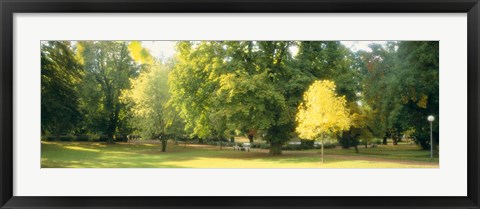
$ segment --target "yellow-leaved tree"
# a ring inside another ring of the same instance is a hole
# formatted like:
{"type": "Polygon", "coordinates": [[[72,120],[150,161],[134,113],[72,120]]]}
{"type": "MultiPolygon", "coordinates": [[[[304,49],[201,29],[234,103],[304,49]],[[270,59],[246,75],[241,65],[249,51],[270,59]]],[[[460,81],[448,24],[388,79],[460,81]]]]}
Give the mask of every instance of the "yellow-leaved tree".
{"type": "Polygon", "coordinates": [[[321,81],[315,81],[304,94],[303,98],[303,102],[299,105],[296,117],[297,124],[296,131],[300,138],[314,140],[320,137],[322,141],[321,147],[322,163],[323,161],[323,153],[324,139],[326,135],[333,134],[343,130],[346,130],[350,128],[351,121],[349,111],[346,105],[346,100],[344,96],[337,96],[335,92],[335,83],[328,80],[321,81]]]}

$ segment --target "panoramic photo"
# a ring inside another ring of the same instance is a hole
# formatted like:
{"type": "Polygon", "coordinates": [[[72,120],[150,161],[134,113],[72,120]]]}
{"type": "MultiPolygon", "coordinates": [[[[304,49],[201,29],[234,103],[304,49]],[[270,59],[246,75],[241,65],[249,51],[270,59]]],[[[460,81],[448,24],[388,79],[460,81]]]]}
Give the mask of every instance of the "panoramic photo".
{"type": "Polygon", "coordinates": [[[313,168],[439,168],[439,41],[188,41],[41,41],[41,168],[313,168]]]}

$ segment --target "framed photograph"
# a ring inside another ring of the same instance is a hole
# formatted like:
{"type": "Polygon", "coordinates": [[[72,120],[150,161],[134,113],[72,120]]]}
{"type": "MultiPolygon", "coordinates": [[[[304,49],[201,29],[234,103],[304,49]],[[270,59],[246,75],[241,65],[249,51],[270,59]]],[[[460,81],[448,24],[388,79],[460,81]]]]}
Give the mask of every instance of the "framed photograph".
{"type": "Polygon", "coordinates": [[[280,0],[240,1],[193,0],[177,1],[157,0],[138,2],[128,0],[96,1],[1,1],[1,61],[0,198],[1,208],[359,208],[479,208],[478,82],[479,78],[479,0],[388,1],[284,1],[280,0]]]}

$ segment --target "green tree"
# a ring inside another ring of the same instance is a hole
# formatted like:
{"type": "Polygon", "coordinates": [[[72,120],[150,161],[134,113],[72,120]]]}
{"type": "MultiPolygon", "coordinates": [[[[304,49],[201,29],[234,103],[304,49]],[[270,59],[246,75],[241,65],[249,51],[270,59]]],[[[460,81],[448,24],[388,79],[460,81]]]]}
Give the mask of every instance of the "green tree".
{"type": "Polygon", "coordinates": [[[41,122],[42,133],[49,132],[53,133],[58,138],[60,134],[65,134],[73,130],[80,122],[82,113],[79,109],[78,83],[80,82],[83,76],[83,70],[82,66],[76,59],[74,51],[74,47],[69,41],[47,41],[41,43],[41,122]]]}
{"type": "Polygon", "coordinates": [[[159,138],[162,142],[162,152],[166,152],[167,143],[168,139],[182,132],[178,127],[181,122],[176,112],[169,103],[170,95],[167,80],[168,82],[168,69],[164,66],[158,63],[156,63],[145,70],[136,78],[132,80],[132,88],[123,92],[123,98],[132,104],[132,110],[134,117],[134,127],[139,130],[143,138],[159,138]]]}
{"type": "MultiPolygon", "coordinates": [[[[218,77],[215,76],[214,71],[218,70],[223,61],[216,55],[223,49],[215,42],[179,42],[177,45],[178,54],[175,66],[169,77],[169,81],[170,91],[172,95],[171,101],[181,117],[185,120],[185,129],[192,137],[197,136],[201,138],[206,138],[213,135],[214,127],[210,120],[210,116],[213,112],[212,108],[213,106],[211,97],[213,92],[218,86],[218,77]]],[[[217,130],[218,134],[223,131],[217,130]]]]}
{"type": "Polygon", "coordinates": [[[439,41],[424,41],[420,42],[412,41],[407,42],[400,42],[398,48],[398,58],[400,61],[398,64],[398,70],[396,70],[396,88],[392,91],[396,93],[396,103],[400,104],[393,112],[399,119],[399,123],[403,131],[409,130],[411,127],[415,130],[413,134],[415,140],[422,148],[426,150],[430,148],[429,125],[426,118],[430,115],[434,115],[436,119],[434,129],[435,139],[438,140],[439,108],[439,41]]]}
{"type": "Polygon", "coordinates": [[[286,100],[281,87],[285,81],[282,77],[286,69],[284,61],[289,58],[288,47],[290,42],[180,42],[178,45],[179,59],[171,76],[170,82],[172,91],[172,100],[181,115],[185,120],[187,129],[194,135],[204,138],[212,136],[224,139],[235,130],[241,130],[251,134],[261,129],[267,132],[266,140],[272,144],[271,155],[281,154],[281,144],[290,138],[286,135],[279,135],[279,133],[292,133],[291,129],[287,130],[283,127],[288,121],[288,110],[286,100]]]}
{"type": "Polygon", "coordinates": [[[130,88],[130,79],[136,76],[142,70],[141,66],[137,65],[131,56],[128,46],[128,42],[118,41],[81,41],[77,43],[79,58],[85,67],[85,77],[82,82],[82,107],[85,111],[89,121],[87,121],[89,129],[94,131],[98,131],[107,135],[107,143],[114,143],[113,139],[118,130],[120,124],[127,124],[120,121],[122,115],[128,115],[125,103],[120,100],[122,90],[130,88]]]}
{"type": "MultiPolygon", "coordinates": [[[[429,149],[429,125],[426,119],[428,115],[433,115],[438,119],[438,84],[439,64],[438,59],[439,53],[438,42],[434,42],[424,41],[420,42],[410,41],[403,41],[401,42],[390,42],[384,47],[377,45],[371,45],[372,52],[359,52],[359,56],[363,58],[364,64],[362,73],[364,77],[362,91],[365,96],[365,100],[372,108],[373,119],[378,121],[376,129],[383,130],[384,143],[386,143],[386,138],[391,137],[395,145],[405,131],[413,132],[414,140],[424,149],[429,149]]],[[[438,140],[438,120],[434,128],[434,132],[438,140]]]]}

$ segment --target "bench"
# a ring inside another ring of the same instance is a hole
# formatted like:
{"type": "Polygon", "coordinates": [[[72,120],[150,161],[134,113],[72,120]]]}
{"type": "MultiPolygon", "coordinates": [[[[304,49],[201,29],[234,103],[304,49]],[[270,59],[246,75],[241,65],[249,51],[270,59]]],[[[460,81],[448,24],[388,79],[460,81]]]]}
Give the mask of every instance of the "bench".
{"type": "Polygon", "coordinates": [[[244,151],[248,151],[249,153],[250,149],[250,143],[244,143],[240,146],[236,145],[232,148],[234,148],[234,150],[244,151]]]}

